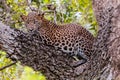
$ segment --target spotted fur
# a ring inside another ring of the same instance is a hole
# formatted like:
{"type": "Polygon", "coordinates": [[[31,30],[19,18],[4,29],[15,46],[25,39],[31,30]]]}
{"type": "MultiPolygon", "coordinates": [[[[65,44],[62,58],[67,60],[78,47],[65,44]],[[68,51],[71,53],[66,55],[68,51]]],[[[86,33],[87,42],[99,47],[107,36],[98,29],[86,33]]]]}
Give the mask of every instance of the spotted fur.
{"type": "Polygon", "coordinates": [[[59,25],[54,23],[46,19],[45,19],[43,14],[39,14],[35,13],[31,12],[33,13],[29,13],[28,16],[21,16],[23,21],[25,22],[26,26],[28,29],[29,30],[33,30],[38,29],[41,37],[42,37],[43,42],[48,45],[51,45],[58,49],[62,50],[64,52],[72,55],[73,56],[77,56],[79,60],[80,59],[82,59],[84,60],[80,63],[74,66],[78,66],[86,62],[86,61],[89,57],[92,51],[92,47],[94,39],[93,35],[88,31],[84,28],[82,27],[78,24],[72,24],[74,23],[59,25]]]}

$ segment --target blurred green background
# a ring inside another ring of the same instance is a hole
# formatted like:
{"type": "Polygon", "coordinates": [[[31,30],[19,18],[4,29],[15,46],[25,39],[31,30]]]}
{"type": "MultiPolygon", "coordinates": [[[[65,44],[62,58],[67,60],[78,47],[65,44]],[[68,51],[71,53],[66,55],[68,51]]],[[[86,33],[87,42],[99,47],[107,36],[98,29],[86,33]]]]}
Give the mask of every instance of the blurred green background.
{"type": "MultiPolygon", "coordinates": [[[[98,28],[97,23],[94,16],[92,8],[92,4],[91,0],[5,0],[0,2],[0,21],[1,21],[7,25],[11,26],[12,27],[20,29],[24,29],[25,28],[22,22],[21,23],[20,15],[22,14],[26,15],[31,11],[30,8],[29,6],[28,8],[28,4],[29,2],[31,6],[37,9],[39,8],[40,10],[44,11],[48,10],[46,6],[46,5],[51,4],[52,4],[57,7],[56,8],[57,13],[56,15],[57,19],[56,17],[57,24],[70,23],[79,23],[88,30],[95,36],[97,35],[98,28]],[[7,6],[8,8],[4,7],[7,6]]],[[[35,72],[32,68],[25,66],[20,65],[20,62],[17,63],[17,64],[5,69],[1,71],[0,72],[0,80],[46,80],[44,75],[43,75],[39,72],[35,72]]],[[[8,64],[12,63],[13,62],[9,59],[8,59],[4,56],[7,54],[3,51],[0,51],[0,67],[2,67],[8,64]]],[[[49,20],[54,21],[54,15],[53,13],[50,13],[45,15],[45,17],[49,20]]]]}

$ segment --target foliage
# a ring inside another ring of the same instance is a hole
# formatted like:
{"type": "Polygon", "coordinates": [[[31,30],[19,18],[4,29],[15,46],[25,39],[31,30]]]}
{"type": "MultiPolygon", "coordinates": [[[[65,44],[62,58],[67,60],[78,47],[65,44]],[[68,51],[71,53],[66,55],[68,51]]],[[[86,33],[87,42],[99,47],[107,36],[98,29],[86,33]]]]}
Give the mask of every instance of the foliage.
{"type": "MultiPolygon", "coordinates": [[[[56,12],[57,10],[57,23],[69,23],[73,22],[75,23],[79,23],[83,26],[87,28],[95,37],[97,33],[97,23],[94,16],[92,8],[92,4],[91,0],[46,0],[42,1],[44,0],[39,0],[39,1],[40,4],[37,6],[41,6],[43,10],[48,10],[44,7],[42,7],[42,6],[50,3],[55,5],[57,7],[56,12]]],[[[52,19],[53,21],[54,17],[53,14],[50,15],[51,14],[47,15],[47,18],[51,20],[52,19]],[[52,15],[52,17],[50,16],[52,15]]],[[[33,0],[34,2],[38,3],[39,2],[38,1],[34,0],[33,0]]]]}
{"type": "MultiPolygon", "coordinates": [[[[57,21],[57,23],[60,24],[65,23],[69,23],[73,22],[75,23],[79,23],[86,28],[95,36],[97,35],[97,29],[98,31],[97,23],[96,21],[93,13],[91,0],[32,0],[31,5],[33,7],[38,9],[38,8],[43,11],[48,10],[46,6],[48,4],[52,4],[56,6],[57,15],[56,13],[57,21]]],[[[12,23],[12,27],[13,26],[16,28],[21,28],[22,26],[21,19],[20,21],[20,16],[21,14],[25,14],[26,15],[29,11],[30,13],[30,7],[28,7],[28,3],[27,0],[7,0],[7,4],[9,5],[11,9],[11,14],[10,12],[11,18],[11,20],[15,23],[12,23]]],[[[46,15],[46,18],[53,21],[54,17],[53,13],[48,13],[50,14],[46,15]]]]}
{"type": "MultiPolygon", "coordinates": [[[[44,76],[39,72],[35,72],[32,68],[26,66],[24,67],[19,64],[21,63],[17,63],[17,64],[5,69],[1,71],[0,72],[0,80],[46,80],[44,76]]],[[[9,59],[7,58],[5,58],[6,56],[5,57],[6,53],[2,51],[0,51],[0,68],[9,64],[13,62],[9,59]]]]}
{"type": "MultiPolygon", "coordinates": [[[[86,28],[95,36],[96,36],[98,28],[97,25],[95,18],[93,13],[91,0],[28,0],[31,4],[32,7],[37,8],[38,8],[43,11],[48,10],[46,6],[48,4],[52,4],[56,6],[56,10],[57,12],[56,16],[57,22],[58,24],[69,23],[73,23],[71,22],[78,23],[79,23],[86,28]]],[[[21,14],[25,14],[26,15],[29,11],[30,13],[30,7],[28,7],[28,3],[27,0],[6,0],[6,4],[10,7],[10,11],[9,13],[5,12],[0,13],[0,17],[2,14],[2,21],[6,23],[9,23],[7,24],[16,28],[23,28],[23,26],[20,17],[21,14]],[[7,18],[9,17],[10,19],[7,18]],[[5,20],[8,19],[7,21],[5,20]]],[[[17,64],[0,72],[0,80],[45,80],[45,78],[40,72],[36,72],[32,70],[32,69],[28,67],[24,67],[17,63],[17,64]]],[[[1,51],[0,52],[0,67],[1,67],[13,62],[9,59],[5,58],[5,52],[1,51]]],[[[53,21],[54,20],[54,16],[53,13],[50,13],[45,15],[46,18],[53,21]]],[[[4,8],[0,6],[0,9],[4,8]]]]}

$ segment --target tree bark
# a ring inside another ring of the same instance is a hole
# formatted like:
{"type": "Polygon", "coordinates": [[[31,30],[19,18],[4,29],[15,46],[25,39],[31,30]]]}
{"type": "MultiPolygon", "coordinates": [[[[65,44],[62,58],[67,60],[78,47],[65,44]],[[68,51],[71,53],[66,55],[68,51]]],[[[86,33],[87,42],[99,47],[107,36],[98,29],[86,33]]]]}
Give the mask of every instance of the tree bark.
{"type": "Polygon", "coordinates": [[[47,78],[47,80],[120,80],[120,1],[118,0],[93,0],[93,7],[97,22],[98,22],[99,28],[98,36],[97,36],[95,41],[94,44],[94,52],[92,53],[90,61],[84,65],[81,66],[77,68],[72,67],[71,64],[75,61],[69,55],[64,53],[61,51],[55,49],[51,46],[47,46],[47,45],[42,43],[41,38],[39,35],[40,34],[36,31],[26,33],[22,31],[10,28],[9,26],[6,26],[1,23],[0,24],[0,47],[1,49],[6,51],[8,55],[7,57],[11,58],[14,61],[16,59],[21,62],[21,64],[29,66],[38,71],[41,71],[47,78]]]}
{"type": "Polygon", "coordinates": [[[96,18],[99,26],[99,30],[97,38],[95,43],[94,44],[94,50],[95,50],[92,57],[92,61],[90,62],[94,63],[90,66],[92,66],[91,72],[92,72],[94,76],[94,77],[90,79],[93,80],[120,80],[120,61],[119,63],[120,59],[120,34],[119,30],[120,26],[120,1],[118,0],[93,0],[93,7],[96,18]]]}
{"type": "Polygon", "coordinates": [[[12,59],[14,61],[20,61],[22,65],[26,65],[31,67],[35,70],[40,71],[47,77],[47,80],[64,80],[66,79],[75,80],[76,75],[77,76],[75,72],[74,73],[74,68],[70,65],[73,61],[73,60],[69,55],[55,49],[51,46],[48,46],[42,43],[41,38],[39,35],[39,32],[35,31],[27,33],[25,33],[22,31],[15,29],[10,28],[9,26],[5,26],[4,24],[0,23],[0,48],[8,53],[7,57],[12,59]]]}

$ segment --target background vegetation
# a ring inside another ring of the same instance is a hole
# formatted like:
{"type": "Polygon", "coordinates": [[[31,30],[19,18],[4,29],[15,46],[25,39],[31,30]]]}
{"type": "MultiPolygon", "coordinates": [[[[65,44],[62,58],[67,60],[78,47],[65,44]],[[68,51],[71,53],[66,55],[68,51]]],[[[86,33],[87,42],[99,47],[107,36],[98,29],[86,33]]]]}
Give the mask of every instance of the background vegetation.
{"type": "MultiPolygon", "coordinates": [[[[49,9],[45,6],[49,4],[54,4],[52,5],[56,6],[56,12],[57,10],[56,18],[57,24],[70,23],[74,22],[75,23],[79,23],[87,29],[95,36],[97,35],[97,29],[98,31],[96,20],[95,20],[92,8],[92,4],[91,0],[27,0],[8,0],[4,1],[1,1],[0,4],[0,21],[1,21],[7,25],[8,25],[15,28],[21,29],[23,30],[25,28],[22,22],[21,23],[20,15],[23,14],[27,15],[30,11],[31,11],[30,6],[36,8],[34,9],[38,9],[38,8],[43,11],[45,11],[49,9]]],[[[36,72],[32,69],[30,67],[24,66],[24,67],[19,64],[21,63],[17,63],[17,64],[1,71],[0,72],[0,80],[45,80],[45,78],[40,72],[36,72]]],[[[6,53],[2,51],[0,51],[0,67],[2,67],[8,64],[12,63],[13,62],[9,59],[5,57],[6,53]]],[[[45,15],[46,18],[52,21],[54,21],[54,17],[53,13],[50,13],[45,15]]]]}

